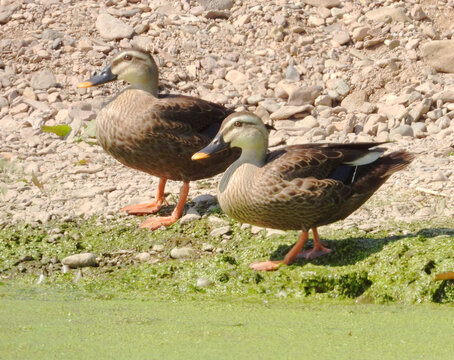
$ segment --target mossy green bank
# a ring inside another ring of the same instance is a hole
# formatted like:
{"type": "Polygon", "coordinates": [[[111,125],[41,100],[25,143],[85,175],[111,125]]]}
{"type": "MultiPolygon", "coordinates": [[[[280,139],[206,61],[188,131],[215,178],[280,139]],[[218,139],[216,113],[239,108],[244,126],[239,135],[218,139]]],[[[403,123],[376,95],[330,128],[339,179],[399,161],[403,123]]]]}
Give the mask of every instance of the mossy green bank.
{"type": "Polygon", "coordinates": [[[353,228],[345,230],[326,227],[321,229],[321,236],[334,253],[309,261],[303,260],[274,272],[254,272],[247,265],[256,260],[281,259],[298,237],[298,232],[288,232],[284,235],[267,236],[264,230],[257,234],[220,214],[216,214],[221,220],[231,225],[231,232],[225,236],[211,237],[210,233],[214,227],[207,217],[185,225],[176,224],[168,229],[151,232],[136,228],[141,219],[126,219],[75,221],[44,224],[5,226],[0,233],[0,273],[2,284],[0,291],[6,298],[23,293],[44,299],[49,291],[57,291],[67,297],[111,299],[221,299],[264,300],[288,298],[312,300],[334,300],[362,303],[450,303],[454,301],[454,280],[433,281],[436,274],[454,270],[454,221],[401,224],[391,224],[370,233],[353,228]],[[62,273],[60,260],[67,256],[84,252],[96,253],[101,266],[62,273]],[[173,248],[183,246],[193,248],[192,258],[181,260],[172,259],[169,255],[173,248]],[[143,264],[135,260],[135,255],[145,251],[152,253],[152,260],[143,264]],[[198,286],[198,279],[204,279],[204,286],[198,286]]]}

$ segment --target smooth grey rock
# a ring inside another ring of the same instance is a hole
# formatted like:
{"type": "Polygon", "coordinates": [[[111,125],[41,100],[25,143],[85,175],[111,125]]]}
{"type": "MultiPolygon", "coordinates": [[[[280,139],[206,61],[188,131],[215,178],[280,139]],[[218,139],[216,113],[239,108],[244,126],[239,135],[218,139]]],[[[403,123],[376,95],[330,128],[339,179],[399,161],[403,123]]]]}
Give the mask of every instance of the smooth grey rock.
{"type": "Polygon", "coordinates": [[[295,127],[299,128],[300,127],[310,129],[314,128],[319,127],[319,123],[315,117],[311,115],[310,115],[308,116],[307,116],[302,119],[295,122],[295,127]]]}
{"type": "Polygon", "coordinates": [[[302,0],[304,1],[302,2],[315,7],[326,8],[330,9],[334,7],[339,7],[341,4],[340,0],[302,0]]]}
{"type": "Polygon", "coordinates": [[[183,225],[200,219],[201,217],[201,215],[193,208],[191,208],[185,215],[180,218],[179,223],[183,225]]]}
{"type": "Polygon", "coordinates": [[[432,104],[432,100],[429,98],[425,98],[427,99],[424,99],[412,109],[408,113],[412,120],[412,121],[417,122],[420,118],[420,117],[428,112],[432,104]]]}
{"type": "Polygon", "coordinates": [[[387,119],[386,117],[380,114],[371,114],[367,119],[366,123],[364,125],[363,132],[372,135],[376,135],[378,131],[378,128],[380,123],[386,123],[387,119]]]}
{"type": "Polygon", "coordinates": [[[319,95],[314,101],[314,105],[317,106],[326,106],[331,107],[332,105],[332,98],[327,95],[319,95]]]}
{"type": "Polygon", "coordinates": [[[247,81],[248,79],[248,77],[243,73],[237,70],[233,70],[235,69],[228,71],[226,75],[225,74],[225,79],[233,84],[241,84],[247,81]]]}
{"type": "Polygon", "coordinates": [[[364,103],[368,100],[366,91],[361,90],[359,90],[347,95],[341,102],[341,106],[345,107],[348,111],[352,112],[353,111],[360,110],[364,103]]]}
{"type": "Polygon", "coordinates": [[[0,109],[4,107],[7,107],[9,104],[8,100],[5,97],[1,96],[0,99],[0,109]]]}
{"type": "Polygon", "coordinates": [[[438,126],[434,123],[430,123],[427,127],[427,131],[428,133],[433,135],[438,134],[441,130],[439,126],[438,126]]]}
{"type": "Polygon", "coordinates": [[[397,134],[403,136],[405,136],[414,137],[414,133],[413,128],[409,125],[400,125],[400,126],[390,131],[390,138],[393,139],[393,137],[397,134]]]}
{"type": "Polygon", "coordinates": [[[206,73],[211,73],[215,68],[219,66],[217,61],[216,60],[216,59],[211,56],[210,56],[203,58],[200,62],[201,66],[208,72],[206,73]]]}
{"type": "Polygon", "coordinates": [[[404,105],[399,104],[393,105],[379,104],[378,107],[377,113],[386,115],[389,119],[395,119],[400,120],[406,116],[408,114],[407,110],[404,105]]]}
{"type": "Polygon", "coordinates": [[[263,230],[265,230],[265,228],[257,226],[253,225],[255,226],[251,226],[251,234],[256,235],[263,230]]]}
{"type": "Polygon", "coordinates": [[[189,247],[183,247],[181,248],[173,248],[170,253],[170,257],[176,259],[190,258],[195,254],[195,250],[189,247]]]}
{"type": "MultiPolygon", "coordinates": [[[[336,93],[336,95],[333,94],[334,98],[340,97],[339,101],[340,100],[343,99],[350,91],[350,87],[348,83],[343,79],[332,79],[327,81],[327,86],[328,88],[336,93]]],[[[332,96],[329,91],[328,95],[332,96]]]]}
{"type": "Polygon", "coordinates": [[[417,136],[422,133],[427,132],[427,130],[426,126],[424,122],[413,122],[411,125],[414,131],[414,134],[417,136]]]}
{"type": "Polygon", "coordinates": [[[285,17],[280,14],[281,13],[276,13],[273,17],[274,23],[276,23],[276,24],[284,27],[288,25],[288,23],[285,17]]]}
{"type": "Polygon", "coordinates": [[[253,95],[247,98],[247,103],[251,105],[256,105],[261,101],[263,101],[263,96],[259,94],[255,94],[257,95],[253,95]]]}
{"type": "Polygon", "coordinates": [[[77,254],[71,255],[65,258],[61,261],[63,265],[67,265],[71,268],[76,268],[92,266],[96,266],[97,264],[96,259],[96,255],[92,253],[83,253],[81,254],[77,254]]]}
{"type": "Polygon", "coordinates": [[[281,105],[277,103],[277,102],[273,100],[268,99],[259,103],[259,105],[263,107],[265,109],[270,113],[272,113],[277,111],[280,109],[281,105]]]}
{"type": "Polygon", "coordinates": [[[201,194],[203,195],[199,195],[192,199],[192,201],[196,204],[212,204],[216,203],[216,197],[210,194],[201,194]]]}
{"type": "Polygon", "coordinates": [[[300,114],[307,112],[308,113],[312,111],[313,107],[314,106],[308,105],[303,105],[299,106],[284,106],[282,107],[278,110],[270,114],[270,119],[275,120],[287,119],[295,115],[300,114]]]}
{"type": "Polygon", "coordinates": [[[219,236],[230,233],[231,231],[231,227],[232,226],[229,225],[225,226],[218,228],[215,229],[210,232],[210,236],[214,237],[219,236]]]}
{"type": "Polygon", "coordinates": [[[287,80],[293,81],[295,82],[300,80],[300,76],[301,76],[298,70],[291,64],[286,68],[285,75],[287,80]]]}
{"type": "Polygon", "coordinates": [[[351,39],[349,34],[348,31],[342,30],[341,30],[333,33],[333,41],[337,42],[340,45],[344,45],[349,43],[351,39]]]}
{"type": "Polygon", "coordinates": [[[371,29],[367,26],[362,26],[354,29],[352,33],[352,37],[354,41],[361,41],[365,39],[368,36],[371,29]]]}
{"type": "Polygon", "coordinates": [[[154,48],[153,47],[154,42],[153,38],[146,36],[134,36],[134,37],[131,43],[135,47],[137,47],[145,51],[149,51],[154,48]]]}
{"type": "Polygon", "coordinates": [[[434,120],[436,120],[443,116],[443,110],[439,108],[433,110],[432,111],[428,111],[426,115],[429,119],[434,120]]]}
{"type": "Polygon", "coordinates": [[[436,70],[440,72],[454,73],[454,40],[437,40],[424,43],[420,48],[422,56],[426,62],[436,70]]]}
{"type": "Polygon", "coordinates": [[[57,84],[56,79],[54,75],[50,69],[44,69],[34,74],[33,73],[30,84],[33,89],[38,90],[46,90],[50,88],[55,87],[57,84]]]}
{"type": "Polygon", "coordinates": [[[44,29],[41,35],[41,39],[46,40],[51,40],[53,41],[63,36],[61,33],[56,30],[50,29],[44,29]]]}
{"type": "Polygon", "coordinates": [[[229,9],[233,6],[234,2],[233,0],[197,0],[197,2],[201,4],[205,9],[206,10],[225,10],[229,9]]]}
{"type": "Polygon", "coordinates": [[[141,252],[143,253],[138,253],[134,258],[140,262],[146,262],[151,259],[151,254],[147,252],[141,252]]]}
{"type": "Polygon", "coordinates": [[[23,102],[42,113],[43,114],[49,114],[49,116],[51,116],[56,113],[55,111],[50,109],[50,108],[46,102],[38,101],[30,99],[25,98],[24,97],[23,102]]]}
{"type": "Polygon", "coordinates": [[[106,13],[102,13],[98,15],[96,22],[96,27],[100,34],[103,39],[110,40],[118,40],[126,38],[130,38],[134,32],[134,28],[126,24],[122,21],[106,13]]]}
{"type": "Polygon", "coordinates": [[[202,246],[202,251],[208,251],[210,252],[214,250],[214,246],[211,244],[207,243],[203,243],[202,246]]]}
{"type": "Polygon", "coordinates": [[[315,100],[321,93],[323,89],[321,86],[317,85],[299,88],[298,88],[290,93],[288,104],[289,105],[297,106],[307,104],[313,104],[315,100]]]}
{"type": "Polygon", "coordinates": [[[152,250],[156,252],[160,252],[164,251],[165,248],[164,245],[160,244],[155,244],[157,245],[153,245],[152,250]]]}
{"type": "Polygon", "coordinates": [[[409,19],[401,8],[389,7],[382,7],[366,12],[366,18],[373,21],[382,22],[386,22],[389,18],[394,21],[399,22],[404,22],[409,21],[409,19]]]}
{"type": "Polygon", "coordinates": [[[224,94],[216,92],[211,92],[203,96],[203,99],[207,101],[213,102],[219,104],[226,104],[229,102],[229,98],[224,94]]]}
{"type": "Polygon", "coordinates": [[[0,24],[5,24],[10,20],[11,16],[14,13],[10,10],[5,8],[1,9],[0,10],[0,24]]]}
{"type": "Polygon", "coordinates": [[[415,20],[420,21],[420,20],[424,20],[427,16],[424,11],[421,5],[418,4],[413,6],[410,12],[411,17],[415,20]]]}
{"type": "Polygon", "coordinates": [[[197,281],[196,286],[202,288],[204,288],[213,285],[213,281],[209,279],[201,277],[202,278],[198,278],[197,281]]]}
{"type": "Polygon", "coordinates": [[[445,129],[449,127],[451,123],[451,119],[447,116],[446,115],[441,117],[434,123],[442,130],[445,129]]]}
{"type": "Polygon", "coordinates": [[[266,236],[268,237],[277,236],[286,235],[286,231],[282,230],[276,229],[267,228],[266,231],[266,236]]]}
{"type": "Polygon", "coordinates": [[[447,89],[442,91],[442,92],[435,94],[433,97],[434,100],[440,100],[444,102],[445,103],[454,103],[454,88],[450,88],[452,89],[447,89]]]}
{"type": "Polygon", "coordinates": [[[214,215],[210,215],[207,220],[210,225],[219,227],[228,225],[229,223],[227,220],[220,218],[219,217],[214,215]]]}

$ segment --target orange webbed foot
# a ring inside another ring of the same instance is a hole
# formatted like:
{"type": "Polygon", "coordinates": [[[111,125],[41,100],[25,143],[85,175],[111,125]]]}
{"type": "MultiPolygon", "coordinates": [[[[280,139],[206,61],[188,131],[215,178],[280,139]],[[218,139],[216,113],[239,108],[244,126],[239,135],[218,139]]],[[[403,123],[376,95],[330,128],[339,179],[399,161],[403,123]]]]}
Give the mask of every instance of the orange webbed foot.
{"type": "Polygon", "coordinates": [[[139,215],[152,214],[156,213],[161,209],[163,201],[152,201],[154,202],[140,204],[136,204],[124,207],[120,209],[120,213],[124,211],[131,215],[139,215]]]}
{"type": "Polygon", "coordinates": [[[283,261],[274,261],[268,260],[270,261],[260,262],[256,262],[252,263],[249,267],[254,270],[259,271],[273,271],[277,270],[283,265],[284,265],[283,261]]]}
{"type": "Polygon", "coordinates": [[[312,249],[301,252],[296,256],[299,258],[304,258],[310,260],[332,252],[332,250],[322,245],[320,245],[320,246],[312,248],[312,249]]]}
{"type": "Polygon", "coordinates": [[[167,227],[175,223],[178,219],[177,217],[172,216],[168,216],[166,217],[161,217],[149,218],[147,219],[138,226],[141,228],[145,228],[151,230],[155,230],[163,226],[167,227]]]}
{"type": "Polygon", "coordinates": [[[313,259],[323,255],[328,254],[332,252],[332,250],[324,246],[320,240],[317,228],[312,228],[312,230],[314,237],[314,245],[312,249],[301,252],[297,255],[298,258],[313,259]]]}

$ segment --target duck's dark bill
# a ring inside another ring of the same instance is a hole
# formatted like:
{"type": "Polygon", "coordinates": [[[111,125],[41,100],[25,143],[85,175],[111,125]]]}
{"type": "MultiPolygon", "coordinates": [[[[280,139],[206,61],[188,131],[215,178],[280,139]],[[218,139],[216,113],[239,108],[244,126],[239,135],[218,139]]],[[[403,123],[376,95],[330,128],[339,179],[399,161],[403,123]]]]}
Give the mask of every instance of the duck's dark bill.
{"type": "Polygon", "coordinates": [[[83,82],[79,83],[77,87],[80,88],[86,88],[106,83],[111,81],[116,80],[117,76],[111,72],[111,70],[110,66],[108,66],[100,73],[83,82]]]}
{"type": "Polygon", "coordinates": [[[211,156],[211,155],[221,151],[229,147],[229,144],[225,142],[221,134],[218,134],[212,141],[212,142],[191,157],[192,160],[199,160],[207,158],[211,156]]]}

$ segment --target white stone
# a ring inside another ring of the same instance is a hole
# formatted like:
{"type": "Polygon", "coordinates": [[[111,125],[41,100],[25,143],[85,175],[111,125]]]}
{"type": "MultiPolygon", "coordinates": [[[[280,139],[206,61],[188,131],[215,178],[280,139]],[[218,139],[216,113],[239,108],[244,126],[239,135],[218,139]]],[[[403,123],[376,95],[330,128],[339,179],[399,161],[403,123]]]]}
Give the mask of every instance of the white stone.
{"type": "Polygon", "coordinates": [[[80,254],[76,254],[66,257],[61,261],[63,265],[67,265],[71,268],[77,268],[82,267],[95,266],[97,265],[96,256],[95,254],[91,253],[84,253],[80,254]]]}
{"type": "Polygon", "coordinates": [[[107,40],[120,40],[125,38],[129,38],[133,35],[134,31],[133,27],[126,24],[122,21],[106,13],[102,13],[98,15],[96,22],[96,28],[99,32],[102,37],[107,40]]]}

